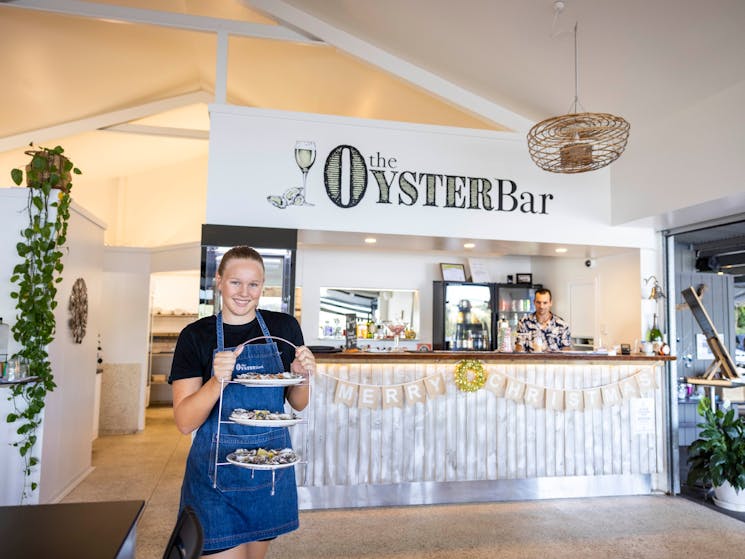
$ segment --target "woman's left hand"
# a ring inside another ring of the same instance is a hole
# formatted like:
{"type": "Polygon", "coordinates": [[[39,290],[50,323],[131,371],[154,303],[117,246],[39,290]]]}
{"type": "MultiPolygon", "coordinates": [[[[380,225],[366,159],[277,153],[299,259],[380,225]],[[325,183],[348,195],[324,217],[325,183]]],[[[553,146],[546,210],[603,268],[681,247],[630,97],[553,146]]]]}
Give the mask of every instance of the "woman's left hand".
{"type": "Polygon", "coordinates": [[[296,349],[295,358],[291,365],[291,372],[308,377],[315,373],[316,365],[314,356],[307,346],[301,346],[296,349]]]}

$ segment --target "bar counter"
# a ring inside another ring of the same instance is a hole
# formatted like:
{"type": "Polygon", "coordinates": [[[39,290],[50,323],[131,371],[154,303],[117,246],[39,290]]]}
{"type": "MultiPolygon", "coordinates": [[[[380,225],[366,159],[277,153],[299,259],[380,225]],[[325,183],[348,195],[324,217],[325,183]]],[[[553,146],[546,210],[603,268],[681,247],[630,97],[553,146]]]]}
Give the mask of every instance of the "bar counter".
{"type": "Polygon", "coordinates": [[[302,415],[306,421],[293,428],[294,444],[306,463],[297,469],[300,503],[302,509],[423,504],[636,494],[670,491],[666,397],[669,390],[665,362],[675,358],[669,356],[625,355],[611,356],[585,352],[521,353],[437,352],[350,352],[316,355],[317,372],[313,379],[311,403],[302,415]]]}

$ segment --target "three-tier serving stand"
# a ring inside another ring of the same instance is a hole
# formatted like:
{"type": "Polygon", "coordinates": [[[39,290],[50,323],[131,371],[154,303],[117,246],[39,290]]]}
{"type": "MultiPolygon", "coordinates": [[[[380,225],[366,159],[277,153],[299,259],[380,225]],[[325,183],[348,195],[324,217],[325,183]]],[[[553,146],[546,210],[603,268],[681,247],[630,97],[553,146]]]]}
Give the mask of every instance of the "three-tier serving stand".
{"type": "MultiPolygon", "coordinates": [[[[307,384],[310,391],[310,382],[309,378],[299,381],[294,378],[282,378],[251,382],[240,380],[230,380],[220,379],[221,389],[218,407],[216,438],[216,446],[213,482],[213,488],[217,487],[218,468],[222,466],[236,466],[250,469],[252,478],[256,470],[270,470],[272,474],[272,484],[271,495],[275,494],[276,470],[307,463],[299,459],[287,464],[255,464],[248,462],[220,461],[220,448],[221,426],[225,424],[241,424],[274,429],[289,427],[306,421],[301,418],[286,420],[257,420],[250,424],[239,421],[222,419],[223,401],[223,392],[227,384],[240,384],[247,388],[254,389],[283,387],[307,384]]],[[[283,338],[276,336],[259,336],[245,341],[243,345],[262,339],[275,339],[286,343],[296,350],[298,346],[283,338]]]]}

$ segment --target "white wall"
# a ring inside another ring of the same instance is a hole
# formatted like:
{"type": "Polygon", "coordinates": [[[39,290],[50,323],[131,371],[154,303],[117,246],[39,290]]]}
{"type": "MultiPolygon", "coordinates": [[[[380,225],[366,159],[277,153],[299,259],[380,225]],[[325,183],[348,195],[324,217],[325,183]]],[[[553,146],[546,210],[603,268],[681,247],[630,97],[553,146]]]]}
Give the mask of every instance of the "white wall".
{"type": "Polygon", "coordinates": [[[91,419],[95,410],[97,354],[97,335],[100,330],[101,316],[103,249],[104,230],[101,223],[90,214],[74,206],[71,212],[68,230],[68,248],[63,259],[64,269],[62,273],[63,281],[58,284],[55,339],[48,349],[57,388],[46,399],[41,469],[40,502],[44,503],[58,501],[91,469],[93,431],[91,419]],[[74,343],[68,323],[70,317],[69,300],[73,284],[80,277],[86,282],[88,294],[88,322],[85,336],[80,344],[74,343]]]}
{"type": "Polygon", "coordinates": [[[150,251],[146,249],[139,249],[107,247],[104,254],[103,277],[105,288],[102,304],[101,339],[105,363],[135,363],[139,365],[141,377],[138,412],[138,429],[145,429],[146,378],[148,367],[150,300],[150,251]]]}
{"type": "Polygon", "coordinates": [[[705,99],[646,128],[632,125],[631,137],[625,153],[612,167],[612,197],[613,223],[620,224],[649,216],[662,215],[714,200],[723,200],[709,208],[700,208],[709,215],[689,213],[683,222],[674,225],[684,225],[702,220],[736,214],[745,211],[745,201],[742,196],[745,179],[745,133],[745,112],[742,107],[745,96],[745,82],[741,81],[711,97],[705,99]]]}
{"type": "Polygon", "coordinates": [[[178,314],[196,314],[198,310],[200,277],[200,273],[198,269],[190,271],[153,273],[151,277],[152,313],[162,312],[167,313],[174,312],[178,314]]]}
{"type": "Polygon", "coordinates": [[[205,223],[207,171],[207,157],[186,159],[178,165],[158,168],[113,180],[88,180],[84,173],[76,184],[76,199],[81,205],[101,218],[107,225],[105,241],[108,246],[152,247],[199,241],[201,237],[201,224],[205,223]]]}
{"type": "MultiPolygon", "coordinates": [[[[68,232],[68,245],[64,259],[63,281],[58,285],[56,316],[57,323],[56,340],[48,347],[57,389],[48,395],[35,455],[42,459],[38,473],[39,489],[29,502],[52,502],[59,498],[90,470],[91,462],[92,418],[95,406],[96,360],[96,334],[100,327],[102,285],[103,225],[89,214],[73,204],[68,232]],[[73,283],[80,276],[86,281],[89,299],[89,311],[86,336],[81,344],[74,344],[68,327],[69,311],[68,302],[73,283]]],[[[15,250],[18,234],[25,223],[26,188],[0,189],[0,220],[4,233],[0,237],[0,316],[11,325],[15,322],[15,305],[9,294],[13,288],[9,278],[18,258],[15,250]]],[[[8,444],[16,439],[17,424],[9,425],[4,421],[12,405],[7,399],[8,389],[0,387],[0,505],[19,504],[23,484],[22,465],[17,449],[8,444]]],[[[18,351],[18,344],[11,339],[9,351],[18,351]]]]}
{"type": "Polygon", "coordinates": [[[534,257],[532,266],[534,282],[542,283],[552,291],[554,312],[571,322],[571,311],[570,288],[572,284],[593,283],[596,287],[594,338],[602,335],[602,342],[606,347],[612,344],[627,343],[632,344],[640,338],[640,325],[642,321],[641,307],[640,258],[638,250],[632,249],[625,253],[595,259],[595,266],[591,268],[586,267],[583,259],[539,257],[534,257]]]}

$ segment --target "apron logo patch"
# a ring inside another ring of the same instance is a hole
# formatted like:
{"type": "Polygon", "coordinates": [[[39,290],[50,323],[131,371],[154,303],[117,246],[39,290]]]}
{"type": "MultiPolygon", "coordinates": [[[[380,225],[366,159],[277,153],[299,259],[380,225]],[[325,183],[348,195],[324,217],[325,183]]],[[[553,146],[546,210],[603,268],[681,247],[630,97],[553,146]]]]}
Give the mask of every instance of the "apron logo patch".
{"type": "Polygon", "coordinates": [[[265,369],[263,365],[250,365],[238,362],[235,366],[235,370],[241,372],[259,370],[265,369]]]}

